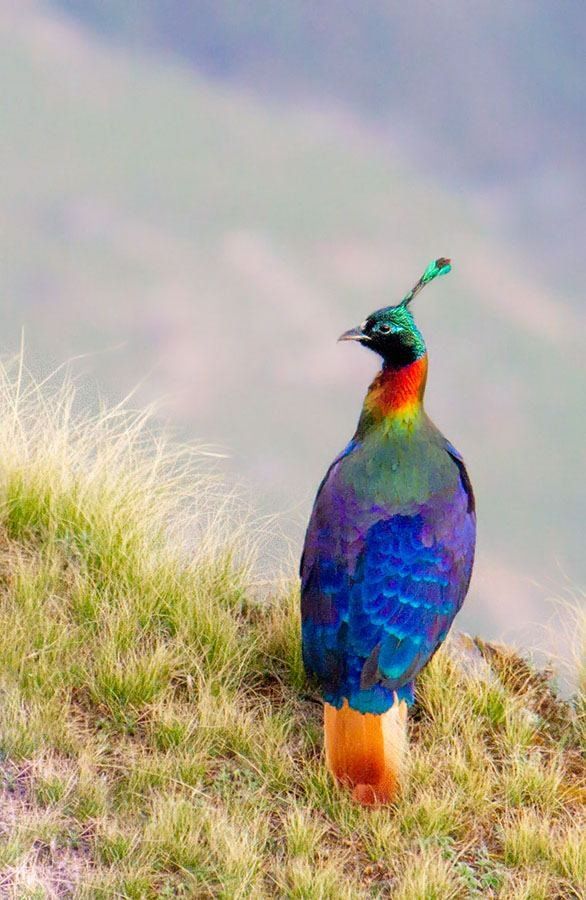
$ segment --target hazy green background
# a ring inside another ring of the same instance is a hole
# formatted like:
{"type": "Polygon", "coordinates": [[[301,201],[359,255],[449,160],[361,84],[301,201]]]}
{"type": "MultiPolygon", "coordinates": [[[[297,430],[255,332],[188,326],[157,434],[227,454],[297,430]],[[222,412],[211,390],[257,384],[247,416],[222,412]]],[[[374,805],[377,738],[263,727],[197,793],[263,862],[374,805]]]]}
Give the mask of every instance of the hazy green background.
{"type": "Polygon", "coordinates": [[[454,273],[418,301],[416,312],[431,351],[428,409],[465,456],[477,490],[480,524],[478,567],[463,624],[525,643],[551,643],[540,627],[554,612],[547,599],[586,584],[584,534],[585,395],[583,278],[585,93],[586,12],[582,4],[463,2],[444,4],[283,0],[278,3],[62,0],[51,3],[0,0],[0,332],[2,353],[15,353],[24,327],[28,361],[39,373],[83,353],[73,369],[115,401],[140,383],[136,403],[162,398],[161,413],[183,435],[227,450],[226,473],[248,486],[258,515],[274,514],[296,551],[316,486],[326,465],[351,435],[375,360],[359,348],[335,345],[336,336],[379,305],[398,299],[433,256],[453,257],[454,273]]]}

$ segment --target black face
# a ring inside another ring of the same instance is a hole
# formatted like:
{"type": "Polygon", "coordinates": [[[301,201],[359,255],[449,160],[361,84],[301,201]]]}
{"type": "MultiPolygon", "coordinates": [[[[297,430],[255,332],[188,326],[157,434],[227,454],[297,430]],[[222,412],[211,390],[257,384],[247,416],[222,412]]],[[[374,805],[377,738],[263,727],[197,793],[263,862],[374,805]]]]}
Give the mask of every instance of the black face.
{"type": "Polygon", "coordinates": [[[422,357],[426,351],[424,340],[416,326],[412,315],[405,305],[386,307],[371,314],[358,328],[352,329],[341,336],[340,340],[356,340],[376,352],[383,358],[385,365],[395,368],[400,368],[413,362],[422,357]]]}

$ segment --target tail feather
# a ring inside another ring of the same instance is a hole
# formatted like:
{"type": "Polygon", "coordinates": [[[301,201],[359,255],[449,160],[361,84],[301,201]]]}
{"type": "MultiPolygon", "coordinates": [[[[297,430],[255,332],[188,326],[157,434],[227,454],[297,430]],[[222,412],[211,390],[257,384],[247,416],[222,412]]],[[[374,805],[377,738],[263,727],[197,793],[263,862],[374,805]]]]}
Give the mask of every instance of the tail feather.
{"type": "Polygon", "coordinates": [[[324,703],[324,720],[326,759],[329,770],[339,782],[352,789],[353,799],[364,805],[377,805],[391,802],[396,795],[399,785],[406,742],[406,726],[407,708],[404,702],[396,702],[386,713],[379,715],[368,713],[363,714],[349,707],[345,699],[342,708],[338,709],[328,703],[324,703]]]}

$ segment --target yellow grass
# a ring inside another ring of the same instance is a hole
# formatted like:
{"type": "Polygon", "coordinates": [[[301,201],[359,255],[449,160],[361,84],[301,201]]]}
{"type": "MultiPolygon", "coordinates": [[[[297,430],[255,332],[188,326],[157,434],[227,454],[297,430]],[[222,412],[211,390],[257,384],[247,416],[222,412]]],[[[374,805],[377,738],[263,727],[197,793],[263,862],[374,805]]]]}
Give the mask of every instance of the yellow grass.
{"type": "Polygon", "coordinates": [[[394,808],[370,811],[357,807],[331,783],[323,763],[321,708],[303,677],[299,648],[297,585],[276,585],[270,596],[259,597],[254,578],[254,539],[242,513],[204,469],[197,454],[167,445],[151,433],[148,417],[116,409],[79,417],[72,387],[35,386],[17,367],[0,377],[0,897],[280,897],[301,898],[392,897],[401,900],[480,897],[527,898],[579,897],[586,878],[584,827],[583,703],[565,704],[554,698],[546,681],[515,655],[485,647],[481,666],[472,674],[449,649],[438,654],[420,680],[418,704],[411,718],[409,764],[402,796],[394,808]]]}

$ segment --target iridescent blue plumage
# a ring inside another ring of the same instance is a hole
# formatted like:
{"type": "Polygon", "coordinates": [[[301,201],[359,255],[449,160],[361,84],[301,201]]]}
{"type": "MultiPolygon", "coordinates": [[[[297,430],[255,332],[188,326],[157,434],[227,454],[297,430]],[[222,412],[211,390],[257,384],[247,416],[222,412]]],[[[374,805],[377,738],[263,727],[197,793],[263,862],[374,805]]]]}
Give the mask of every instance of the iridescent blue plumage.
{"type": "MultiPolygon", "coordinates": [[[[319,492],[308,531],[302,569],[303,654],[306,670],[317,678],[326,701],[339,707],[346,697],[351,707],[363,712],[383,712],[392,705],[394,692],[411,703],[414,678],[444,639],[467,591],[473,559],[475,523],[468,485],[463,482],[452,454],[444,449],[446,486],[438,489],[421,503],[401,505],[360,498],[345,477],[345,454],[330,470],[319,492]]],[[[361,453],[359,444],[350,453],[361,453]]],[[[402,477],[399,469],[392,475],[402,477]]]]}
{"type": "MultiPolygon", "coordinates": [[[[475,512],[471,486],[462,459],[423,412],[422,399],[428,365],[422,338],[417,331],[417,343],[392,340],[392,328],[381,330],[390,346],[388,358],[380,348],[384,340],[379,336],[377,349],[386,363],[368,393],[357,433],[344,452],[334,461],[319,489],[307,532],[301,567],[302,587],[303,655],[306,671],[318,681],[325,701],[339,709],[346,699],[350,707],[361,712],[384,713],[393,703],[395,694],[409,703],[413,701],[413,680],[443,641],[466,595],[472,569],[475,540],[475,512]]],[[[398,334],[403,334],[409,311],[395,306],[372,316],[386,315],[398,334]]],[[[346,335],[367,343],[367,323],[346,335]]]]}

